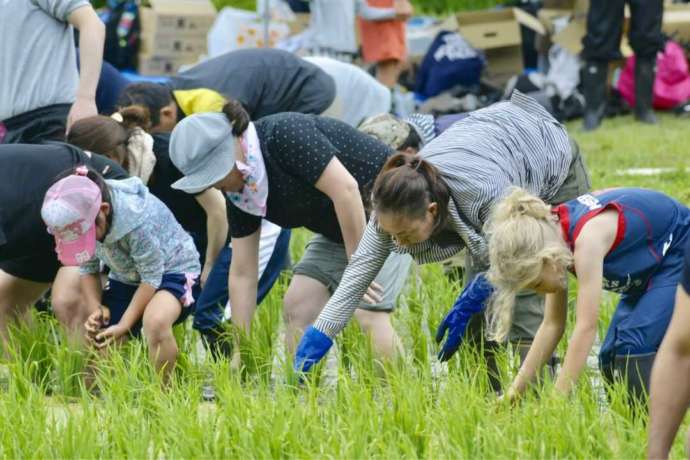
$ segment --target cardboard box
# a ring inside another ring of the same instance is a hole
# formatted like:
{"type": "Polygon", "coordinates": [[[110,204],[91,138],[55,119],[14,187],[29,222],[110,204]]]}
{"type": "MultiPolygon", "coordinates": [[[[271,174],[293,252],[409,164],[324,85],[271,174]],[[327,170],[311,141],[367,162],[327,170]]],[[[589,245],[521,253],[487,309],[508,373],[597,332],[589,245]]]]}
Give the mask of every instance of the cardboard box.
{"type": "Polygon", "coordinates": [[[664,33],[676,39],[690,40],[690,5],[686,4],[672,4],[664,6],[664,11],[662,29],[664,33]]]}
{"type": "MultiPolygon", "coordinates": [[[[472,12],[462,12],[455,15],[454,20],[461,35],[474,47],[483,51],[487,60],[486,73],[486,79],[496,85],[503,86],[512,76],[523,72],[522,41],[520,30],[521,24],[541,34],[545,34],[546,30],[538,19],[517,8],[507,8],[505,9],[480,11],[472,12]]],[[[447,27],[453,25],[452,20],[448,20],[444,23],[447,27]]]]}
{"type": "Polygon", "coordinates": [[[171,57],[152,55],[146,55],[139,53],[138,72],[142,75],[158,76],[171,75],[178,73],[178,70],[183,66],[196,64],[198,61],[198,57],[183,56],[181,57],[171,57]]]}
{"type": "Polygon", "coordinates": [[[207,0],[149,0],[150,7],[141,8],[141,20],[142,34],[148,36],[155,42],[161,39],[172,37],[190,37],[195,38],[206,35],[213,24],[216,16],[216,11],[213,5],[207,0]]]}
{"type": "Polygon", "coordinates": [[[175,36],[154,38],[148,35],[142,35],[140,53],[144,55],[154,55],[174,57],[178,57],[184,55],[190,55],[196,57],[207,53],[207,40],[206,36],[192,38],[190,37],[177,37],[175,36]]]}
{"type": "Polygon", "coordinates": [[[543,8],[538,11],[537,16],[539,20],[545,28],[547,36],[554,35],[555,32],[554,23],[560,19],[565,18],[571,18],[573,15],[573,11],[570,9],[557,9],[543,8]]]}

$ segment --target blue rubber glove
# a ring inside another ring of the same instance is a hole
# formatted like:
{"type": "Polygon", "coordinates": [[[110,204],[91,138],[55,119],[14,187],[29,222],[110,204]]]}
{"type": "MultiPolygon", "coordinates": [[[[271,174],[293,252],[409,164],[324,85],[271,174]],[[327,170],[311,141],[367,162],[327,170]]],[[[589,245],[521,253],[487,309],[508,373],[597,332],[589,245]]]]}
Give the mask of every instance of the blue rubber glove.
{"type": "Polygon", "coordinates": [[[312,326],[310,326],[305,332],[297,348],[294,363],[294,370],[297,372],[308,372],[314,364],[318,363],[329,350],[333,344],[333,340],[322,332],[312,326]]]}
{"type": "Polygon", "coordinates": [[[494,291],[493,287],[486,278],[484,274],[480,273],[472,280],[462,292],[446,316],[437,329],[436,338],[436,342],[440,344],[447,332],[447,338],[438,355],[440,361],[448,361],[458,349],[463,339],[469,321],[472,316],[483,311],[488,299],[494,291]]]}

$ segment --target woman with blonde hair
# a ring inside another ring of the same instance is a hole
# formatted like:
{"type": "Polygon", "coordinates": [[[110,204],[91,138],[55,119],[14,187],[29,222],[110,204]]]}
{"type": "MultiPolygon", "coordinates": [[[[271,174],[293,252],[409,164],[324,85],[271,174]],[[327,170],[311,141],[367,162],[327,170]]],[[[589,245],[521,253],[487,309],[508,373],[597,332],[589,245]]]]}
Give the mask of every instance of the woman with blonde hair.
{"type": "Polygon", "coordinates": [[[648,392],[651,367],[672,315],[676,289],[683,270],[683,256],[690,232],[690,209],[660,192],[633,188],[612,189],[584,195],[553,208],[524,190],[515,188],[496,206],[485,228],[488,236],[490,267],[487,275],[496,290],[488,310],[491,334],[499,341],[508,334],[516,293],[527,287],[546,295],[544,319],[522,366],[507,393],[511,399],[523,393],[557,345],[565,331],[567,312],[567,275],[569,271],[579,279],[575,323],[561,371],[555,383],[557,390],[567,393],[576,382],[585,365],[596,336],[602,289],[622,294],[599,354],[600,370],[610,383],[615,373],[625,378],[630,396],[639,397],[648,392]]]}

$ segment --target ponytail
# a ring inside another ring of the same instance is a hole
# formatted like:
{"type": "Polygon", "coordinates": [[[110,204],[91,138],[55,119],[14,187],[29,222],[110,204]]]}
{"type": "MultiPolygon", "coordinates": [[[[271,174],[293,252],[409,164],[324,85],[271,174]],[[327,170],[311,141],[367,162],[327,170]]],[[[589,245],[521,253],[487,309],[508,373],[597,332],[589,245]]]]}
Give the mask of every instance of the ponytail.
{"type": "Polygon", "coordinates": [[[237,137],[241,136],[248,127],[250,122],[250,116],[246,110],[239,101],[231,99],[223,106],[222,111],[226,116],[232,127],[232,134],[237,137]]]}
{"type": "Polygon", "coordinates": [[[126,170],[127,166],[127,144],[129,137],[129,132],[121,123],[110,117],[99,115],[77,120],[71,127],[66,139],[67,142],[84,150],[103,155],[122,165],[126,170]]]}
{"type": "Polygon", "coordinates": [[[150,113],[146,107],[142,105],[132,105],[123,108],[118,111],[119,117],[113,116],[114,119],[119,122],[126,130],[130,131],[136,128],[140,128],[147,132],[152,128],[150,113]]]}
{"type": "Polygon", "coordinates": [[[417,155],[398,153],[389,158],[376,179],[373,187],[372,198],[374,209],[378,212],[392,212],[404,215],[412,219],[423,218],[430,203],[436,203],[439,209],[435,217],[434,232],[444,227],[448,217],[448,209],[450,198],[450,192],[445,182],[441,177],[437,168],[417,155]]]}
{"type": "Polygon", "coordinates": [[[540,199],[523,189],[515,187],[495,206],[485,226],[485,230],[488,240],[490,269],[487,274],[488,279],[497,289],[491,301],[487,312],[489,327],[489,336],[491,340],[502,341],[507,337],[512,321],[513,307],[518,292],[539,279],[546,263],[552,263],[556,268],[566,270],[574,263],[572,253],[565,243],[560,241],[556,218],[552,215],[550,207],[540,199]]]}
{"type": "Polygon", "coordinates": [[[151,127],[148,109],[143,106],[133,105],[122,109],[109,117],[98,115],[77,121],[72,127],[67,137],[67,142],[83,149],[106,156],[119,164],[132,175],[140,177],[145,184],[151,177],[156,162],[156,158],[153,152],[153,138],[145,131],[151,127]]]}

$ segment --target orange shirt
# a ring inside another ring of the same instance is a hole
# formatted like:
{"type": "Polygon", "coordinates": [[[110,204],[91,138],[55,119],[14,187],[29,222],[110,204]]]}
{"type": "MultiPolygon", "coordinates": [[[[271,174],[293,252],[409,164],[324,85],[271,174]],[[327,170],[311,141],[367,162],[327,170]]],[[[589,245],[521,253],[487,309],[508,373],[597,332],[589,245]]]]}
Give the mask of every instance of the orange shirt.
{"type": "MultiPolygon", "coordinates": [[[[366,62],[378,62],[386,60],[395,60],[402,61],[406,59],[407,53],[404,21],[396,20],[374,21],[363,20],[360,17],[359,22],[360,27],[362,51],[363,57],[366,62]]],[[[392,8],[394,5],[394,0],[367,0],[368,5],[373,7],[392,8]]]]}

